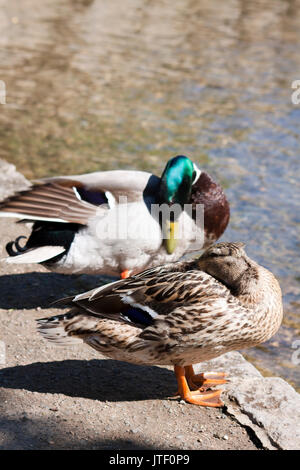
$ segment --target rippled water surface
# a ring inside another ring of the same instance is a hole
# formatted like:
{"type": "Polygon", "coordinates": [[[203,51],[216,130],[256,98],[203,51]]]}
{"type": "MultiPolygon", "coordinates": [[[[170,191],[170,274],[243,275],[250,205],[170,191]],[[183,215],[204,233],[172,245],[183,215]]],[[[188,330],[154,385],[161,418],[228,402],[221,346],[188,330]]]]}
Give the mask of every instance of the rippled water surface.
{"type": "Polygon", "coordinates": [[[0,79],[6,83],[6,105],[0,105],[0,157],[14,163],[29,178],[62,173],[77,173],[102,169],[133,168],[150,170],[159,174],[167,159],[176,154],[185,153],[216,177],[225,187],[232,206],[232,219],[223,239],[246,241],[248,254],[276,273],[284,292],[285,318],[279,333],[263,346],[248,351],[247,356],[267,375],[278,374],[300,388],[300,359],[291,345],[299,338],[300,288],[300,196],[299,192],[300,107],[291,103],[291,81],[300,78],[300,2],[295,0],[244,1],[190,0],[157,1],[137,0],[21,0],[0,0],[0,79]]]}

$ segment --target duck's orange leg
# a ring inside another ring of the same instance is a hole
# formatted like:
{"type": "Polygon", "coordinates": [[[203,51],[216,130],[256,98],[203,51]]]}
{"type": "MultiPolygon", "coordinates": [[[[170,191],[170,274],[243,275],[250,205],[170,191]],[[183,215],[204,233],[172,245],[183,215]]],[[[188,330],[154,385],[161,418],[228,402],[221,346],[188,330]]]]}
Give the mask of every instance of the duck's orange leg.
{"type": "Polygon", "coordinates": [[[225,404],[220,400],[220,397],[222,390],[199,392],[201,391],[191,391],[187,382],[185,374],[185,368],[180,366],[175,366],[174,370],[178,384],[178,392],[182,399],[190,403],[202,406],[217,407],[221,407],[225,404]]]}
{"type": "Polygon", "coordinates": [[[128,270],[124,270],[120,275],[121,279],[125,279],[129,277],[130,277],[130,273],[132,273],[128,270]]]}
{"type": "Polygon", "coordinates": [[[225,379],[226,373],[222,372],[209,372],[198,374],[194,374],[194,370],[192,365],[190,365],[185,367],[185,372],[186,378],[190,388],[193,390],[201,389],[199,390],[206,390],[211,387],[227,383],[227,380],[225,379]]]}

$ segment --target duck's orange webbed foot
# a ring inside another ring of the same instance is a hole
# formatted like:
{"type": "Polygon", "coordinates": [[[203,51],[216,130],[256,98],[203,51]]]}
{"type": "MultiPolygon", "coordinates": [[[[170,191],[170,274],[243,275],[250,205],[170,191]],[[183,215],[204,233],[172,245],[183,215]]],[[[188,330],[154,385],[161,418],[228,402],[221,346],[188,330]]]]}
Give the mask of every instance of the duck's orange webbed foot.
{"type": "Polygon", "coordinates": [[[186,377],[186,372],[184,367],[179,366],[175,366],[174,369],[178,384],[178,392],[181,398],[190,403],[202,406],[217,407],[221,407],[225,404],[221,401],[220,396],[223,390],[209,391],[205,391],[201,392],[200,390],[195,391],[191,391],[188,384],[186,377]]]}
{"type": "Polygon", "coordinates": [[[121,279],[125,279],[129,277],[130,277],[131,271],[127,270],[124,270],[120,275],[121,279]]]}
{"type": "Polygon", "coordinates": [[[204,391],[212,387],[223,384],[227,383],[226,377],[226,373],[222,372],[209,372],[198,374],[194,374],[194,370],[192,365],[185,367],[185,373],[186,377],[189,387],[193,390],[199,390],[204,391]]]}

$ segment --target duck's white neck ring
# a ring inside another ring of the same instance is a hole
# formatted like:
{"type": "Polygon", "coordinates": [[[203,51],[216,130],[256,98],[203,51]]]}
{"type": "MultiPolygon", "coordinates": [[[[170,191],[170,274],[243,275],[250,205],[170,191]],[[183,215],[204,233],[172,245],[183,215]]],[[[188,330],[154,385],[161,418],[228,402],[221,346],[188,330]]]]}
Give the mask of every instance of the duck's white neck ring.
{"type": "Polygon", "coordinates": [[[193,182],[194,185],[198,180],[201,174],[201,170],[199,169],[195,163],[193,165],[195,173],[196,171],[196,176],[193,182]]]}

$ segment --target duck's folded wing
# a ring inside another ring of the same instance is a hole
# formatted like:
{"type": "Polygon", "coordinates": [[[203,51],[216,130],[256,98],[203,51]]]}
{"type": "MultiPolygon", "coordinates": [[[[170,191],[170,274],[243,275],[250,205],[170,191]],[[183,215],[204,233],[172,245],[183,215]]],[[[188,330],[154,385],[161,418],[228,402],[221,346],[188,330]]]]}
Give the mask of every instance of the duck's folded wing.
{"type": "MultiPolygon", "coordinates": [[[[85,225],[90,217],[95,216],[97,209],[97,205],[88,202],[80,195],[80,191],[84,190],[84,188],[77,188],[76,182],[67,185],[55,183],[47,183],[32,186],[29,190],[23,191],[3,201],[0,205],[0,216],[5,217],[14,217],[35,220],[40,220],[69,223],[76,223],[85,225]]],[[[104,196],[101,202],[106,204],[107,200],[104,196]]]]}
{"type": "Polygon", "coordinates": [[[128,202],[133,202],[140,201],[143,197],[144,193],[156,194],[161,179],[147,172],[141,171],[119,170],[113,170],[79,175],[55,177],[40,180],[41,183],[52,183],[68,185],[72,185],[72,182],[76,182],[77,188],[84,199],[93,203],[97,203],[97,198],[102,194],[106,197],[110,206],[120,203],[124,203],[124,199],[128,202]]]}
{"type": "Polygon", "coordinates": [[[86,224],[89,218],[93,216],[100,206],[106,209],[113,208],[116,204],[140,201],[148,191],[155,193],[160,179],[149,173],[136,171],[109,171],[66,177],[56,177],[39,180],[28,190],[19,193],[3,201],[0,205],[0,217],[13,217],[25,219],[86,224]]]}
{"type": "Polygon", "coordinates": [[[175,263],[166,267],[156,268],[124,280],[102,286],[68,300],[82,311],[92,315],[113,319],[117,321],[123,321],[130,322],[144,328],[146,332],[151,325],[156,326],[163,321],[168,321],[175,311],[180,313],[181,308],[201,303],[201,298],[204,304],[217,298],[220,293],[224,295],[227,291],[226,287],[207,274],[196,270],[184,272],[185,263],[175,263]]]}

